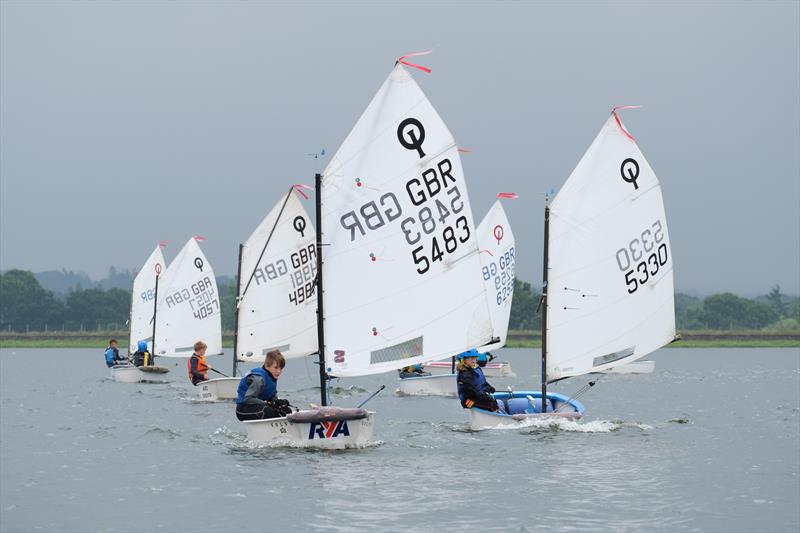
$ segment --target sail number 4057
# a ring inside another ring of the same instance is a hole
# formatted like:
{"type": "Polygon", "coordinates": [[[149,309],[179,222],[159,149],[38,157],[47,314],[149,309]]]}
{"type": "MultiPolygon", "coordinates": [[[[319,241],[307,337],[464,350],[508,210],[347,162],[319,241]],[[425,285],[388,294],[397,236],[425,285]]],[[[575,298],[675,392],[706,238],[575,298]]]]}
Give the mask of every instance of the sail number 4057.
{"type": "Polygon", "coordinates": [[[620,271],[624,273],[624,277],[628,293],[633,294],[640,287],[657,275],[661,267],[665,266],[668,261],[668,248],[664,238],[663,227],[661,221],[657,220],[637,237],[631,240],[626,247],[620,248],[616,253],[616,260],[620,271]]]}

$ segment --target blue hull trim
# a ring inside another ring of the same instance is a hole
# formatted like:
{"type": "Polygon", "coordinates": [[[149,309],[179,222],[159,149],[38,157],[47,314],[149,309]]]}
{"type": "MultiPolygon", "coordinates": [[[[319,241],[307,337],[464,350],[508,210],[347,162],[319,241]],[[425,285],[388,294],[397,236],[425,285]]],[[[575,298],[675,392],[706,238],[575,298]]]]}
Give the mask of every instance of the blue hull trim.
{"type": "MultiPolygon", "coordinates": [[[[553,392],[549,392],[546,398],[555,405],[558,410],[558,414],[563,414],[576,413],[581,416],[585,410],[584,405],[580,402],[565,395],[553,392]]],[[[535,399],[541,400],[542,396],[541,391],[516,391],[512,393],[504,392],[497,392],[492,395],[496,400],[520,399],[525,399],[529,396],[535,399]]],[[[471,409],[490,416],[511,419],[520,415],[513,415],[497,412],[493,412],[474,407],[471,409]]]]}

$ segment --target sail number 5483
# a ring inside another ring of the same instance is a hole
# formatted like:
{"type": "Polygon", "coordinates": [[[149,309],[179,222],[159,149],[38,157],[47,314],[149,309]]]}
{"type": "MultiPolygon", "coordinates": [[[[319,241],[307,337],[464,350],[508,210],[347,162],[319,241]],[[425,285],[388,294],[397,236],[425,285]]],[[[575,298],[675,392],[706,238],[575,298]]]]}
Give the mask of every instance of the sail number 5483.
{"type": "Polygon", "coordinates": [[[616,260],[620,271],[624,273],[624,279],[627,286],[627,291],[631,294],[635,293],[640,286],[644,285],[653,277],[657,275],[661,267],[665,266],[668,260],[668,248],[664,238],[663,227],[661,221],[657,220],[647,229],[641,232],[640,236],[631,240],[626,247],[620,248],[616,253],[616,260]]]}

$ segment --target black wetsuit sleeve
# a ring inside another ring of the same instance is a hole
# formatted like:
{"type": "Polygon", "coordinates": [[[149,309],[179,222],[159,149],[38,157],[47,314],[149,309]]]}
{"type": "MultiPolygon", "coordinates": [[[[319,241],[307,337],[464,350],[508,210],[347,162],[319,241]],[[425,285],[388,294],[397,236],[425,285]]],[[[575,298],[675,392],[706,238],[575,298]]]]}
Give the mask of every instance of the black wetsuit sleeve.
{"type": "Polygon", "coordinates": [[[479,390],[478,386],[475,382],[476,377],[473,372],[459,372],[458,377],[458,384],[460,385],[466,399],[470,399],[477,403],[489,403],[494,402],[494,398],[489,394],[483,391],[479,390]]]}
{"type": "Polygon", "coordinates": [[[242,404],[247,405],[265,406],[266,402],[262,401],[259,397],[265,385],[264,379],[257,375],[251,374],[248,378],[249,385],[244,397],[242,404]]]}

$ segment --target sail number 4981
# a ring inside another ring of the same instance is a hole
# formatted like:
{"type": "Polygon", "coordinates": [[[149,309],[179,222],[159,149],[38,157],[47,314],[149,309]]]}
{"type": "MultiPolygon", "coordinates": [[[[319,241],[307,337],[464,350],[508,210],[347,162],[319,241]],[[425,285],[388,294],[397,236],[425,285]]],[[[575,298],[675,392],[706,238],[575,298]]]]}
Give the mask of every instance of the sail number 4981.
{"type": "Polygon", "coordinates": [[[641,232],[639,236],[631,240],[626,247],[620,248],[616,253],[616,260],[620,271],[624,273],[624,277],[628,293],[632,294],[636,292],[638,288],[646,283],[657,275],[661,267],[665,266],[668,261],[668,248],[664,238],[663,226],[660,220],[656,220],[650,227],[641,232]]]}

